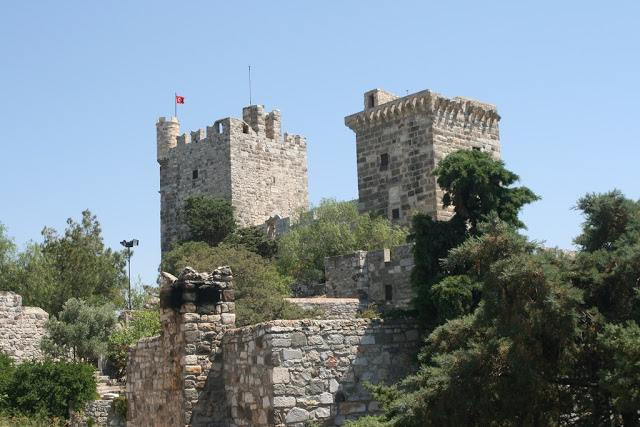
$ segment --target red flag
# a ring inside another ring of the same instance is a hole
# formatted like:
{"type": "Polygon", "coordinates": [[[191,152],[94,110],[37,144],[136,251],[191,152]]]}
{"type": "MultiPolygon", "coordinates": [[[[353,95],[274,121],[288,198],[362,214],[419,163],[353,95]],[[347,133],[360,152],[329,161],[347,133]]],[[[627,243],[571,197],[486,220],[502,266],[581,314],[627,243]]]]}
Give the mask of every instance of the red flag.
{"type": "Polygon", "coordinates": [[[176,95],[176,103],[179,104],[184,104],[184,99],[186,99],[182,96],[180,96],[176,95]]]}

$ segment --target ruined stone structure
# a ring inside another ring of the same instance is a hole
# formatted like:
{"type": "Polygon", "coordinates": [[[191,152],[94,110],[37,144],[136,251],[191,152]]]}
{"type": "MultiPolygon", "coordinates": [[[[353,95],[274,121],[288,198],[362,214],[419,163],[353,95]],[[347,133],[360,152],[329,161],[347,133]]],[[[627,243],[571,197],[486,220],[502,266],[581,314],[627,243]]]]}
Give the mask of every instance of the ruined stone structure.
{"type": "Polygon", "coordinates": [[[473,149],[491,152],[495,158],[500,158],[500,147],[498,123],[500,119],[496,107],[490,104],[462,97],[448,98],[428,90],[401,97],[379,89],[375,89],[364,94],[364,111],[345,117],[345,124],[356,133],[359,206],[361,212],[373,211],[391,220],[394,225],[409,226],[414,211],[423,211],[440,220],[448,219],[453,215],[452,210],[443,208],[441,202],[442,192],[436,184],[436,178],[430,174],[439,161],[448,154],[459,149],[473,149]]]}
{"type": "Polygon", "coordinates": [[[389,248],[373,251],[360,251],[355,253],[325,258],[325,286],[327,298],[358,298],[362,307],[374,303],[381,309],[385,310],[393,308],[408,309],[415,294],[410,284],[410,277],[413,264],[412,244],[393,247],[393,257],[389,248]]]}
{"type": "Polygon", "coordinates": [[[2,291],[0,294],[0,349],[6,353],[18,363],[34,359],[39,360],[44,359],[44,355],[40,349],[40,342],[47,332],[43,329],[44,322],[48,320],[49,316],[44,310],[38,307],[22,307],[22,296],[12,292],[2,291]]]}
{"type": "Polygon", "coordinates": [[[163,252],[168,250],[172,242],[187,237],[189,229],[182,223],[181,208],[184,198],[190,195],[226,198],[236,209],[236,219],[241,226],[263,225],[267,219],[274,217],[283,218],[292,216],[299,207],[308,207],[308,192],[306,138],[286,133],[282,138],[280,111],[276,110],[266,114],[262,105],[253,105],[243,109],[243,119],[227,118],[216,121],[206,132],[202,129],[181,136],[178,118],[159,118],[157,122],[157,159],[160,165],[161,223],[161,247],[163,252]]]}
{"type": "Polygon", "coordinates": [[[164,282],[161,294],[161,308],[162,332],[160,336],[141,340],[130,349],[126,391],[128,403],[128,426],[263,426],[296,427],[307,420],[316,420],[326,425],[340,425],[347,419],[354,419],[365,414],[379,412],[377,404],[363,386],[363,381],[392,383],[416,370],[414,358],[420,343],[420,334],[413,322],[405,320],[356,319],[275,321],[234,329],[233,288],[229,268],[221,268],[209,274],[186,269],[179,277],[164,282]]]}

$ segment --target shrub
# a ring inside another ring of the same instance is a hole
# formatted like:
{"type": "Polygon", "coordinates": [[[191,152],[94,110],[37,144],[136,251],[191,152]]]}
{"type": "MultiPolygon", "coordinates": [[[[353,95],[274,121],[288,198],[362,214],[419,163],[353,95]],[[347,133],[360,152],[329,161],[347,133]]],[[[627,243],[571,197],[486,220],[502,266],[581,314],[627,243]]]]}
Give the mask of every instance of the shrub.
{"type": "Polygon", "coordinates": [[[16,366],[8,388],[8,397],[9,411],[14,415],[69,418],[69,408],[73,408],[98,397],[96,380],[93,374],[94,368],[88,364],[62,361],[56,363],[49,358],[42,362],[26,362],[16,366]]]}

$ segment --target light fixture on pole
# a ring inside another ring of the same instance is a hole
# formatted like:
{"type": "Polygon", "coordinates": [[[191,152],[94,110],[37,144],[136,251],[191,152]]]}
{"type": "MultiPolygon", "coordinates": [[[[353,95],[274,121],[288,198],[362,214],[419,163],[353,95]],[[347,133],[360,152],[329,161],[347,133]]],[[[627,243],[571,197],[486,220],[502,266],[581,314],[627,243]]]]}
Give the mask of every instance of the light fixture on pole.
{"type": "Polygon", "coordinates": [[[131,300],[131,248],[134,246],[138,246],[140,240],[134,239],[128,241],[124,240],[119,243],[123,246],[127,248],[128,270],[129,274],[128,275],[128,309],[130,310],[132,309],[131,300]]]}

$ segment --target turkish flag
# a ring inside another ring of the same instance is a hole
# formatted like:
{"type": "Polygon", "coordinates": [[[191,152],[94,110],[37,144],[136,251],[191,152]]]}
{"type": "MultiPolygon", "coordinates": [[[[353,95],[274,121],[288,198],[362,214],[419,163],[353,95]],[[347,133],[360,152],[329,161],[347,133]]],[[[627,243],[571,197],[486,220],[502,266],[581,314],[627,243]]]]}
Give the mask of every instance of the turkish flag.
{"type": "Polygon", "coordinates": [[[176,95],[176,103],[179,104],[184,104],[184,99],[186,99],[182,96],[180,96],[176,95]]]}

